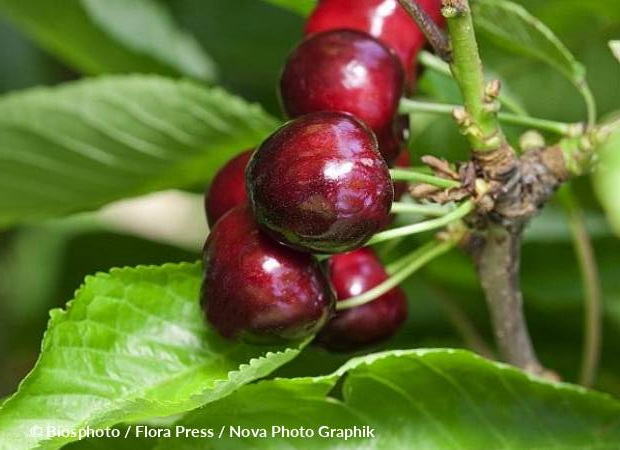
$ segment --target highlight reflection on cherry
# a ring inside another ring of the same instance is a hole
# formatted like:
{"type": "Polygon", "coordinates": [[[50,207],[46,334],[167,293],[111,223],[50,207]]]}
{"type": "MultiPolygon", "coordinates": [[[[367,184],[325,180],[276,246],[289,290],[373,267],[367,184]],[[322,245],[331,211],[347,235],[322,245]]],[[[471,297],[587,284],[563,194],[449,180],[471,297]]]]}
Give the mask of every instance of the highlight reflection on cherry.
{"type": "MultiPolygon", "coordinates": [[[[426,40],[422,32],[415,22],[402,7],[398,4],[397,0],[321,0],[308,19],[306,26],[306,34],[310,34],[338,29],[352,29],[368,33],[376,38],[396,53],[407,76],[409,87],[415,79],[415,70],[417,54],[424,47],[426,40]]],[[[441,13],[441,0],[416,0],[437,24],[443,25],[444,19],[441,13]]]]}
{"type": "Polygon", "coordinates": [[[351,113],[377,133],[388,128],[395,116],[403,88],[403,70],[394,55],[380,42],[368,34],[350,30],[336,30],[313,35],[302,41],[289,57],[281,77],[280,88],[281,100],[288,117],[298,117],[305,114],[322,111],[337,111],[351,113]]]}
{"type": "Polygon", "coordinates": [[[203,252],[204,278],[201,296],[201,305],[210,324],[226,338],[240,338],[254,342],[276,342],[282,340],[299,339],[314,333],[324,324],[333,311],[334,297],[328,281],[313,256],[293,250],[274,241],[259,230],[248,205],[244,204],[234,208],[218,221],[210,233],[203,252]]]}
{"type": "MultiPolygon", "coordinates": [[[[331,351],[354,351],[379,342],[388,338],[396,332],[406,319],[407,311],[407,303],[405,295],[401,288],[397,287],[374,300],[361,306],[337,312],[315,339],[318,344],[331,351]]],[[[344,300],[361,294],[375,287],[388,278],[387,272],[371,248],[362,248],[352,252],[332,256],[328,263],[328,272],[330,281],[335,289],[338,301],[344,300]]]]}
{"type": "Polygon", "coordinates": [[[246,174],[251,206],[258,222],[263,229],[277,240],[297,249],[314,252],[339,253],[361,247],[371,236],[387,225],[393,196],[393,186],[386,163],[378,151],[376,141],[371,131],[351,115],[334,112],[320,112],[303,116],[286,124],[273,134],[258,148],[248,166],[246,174]]]}

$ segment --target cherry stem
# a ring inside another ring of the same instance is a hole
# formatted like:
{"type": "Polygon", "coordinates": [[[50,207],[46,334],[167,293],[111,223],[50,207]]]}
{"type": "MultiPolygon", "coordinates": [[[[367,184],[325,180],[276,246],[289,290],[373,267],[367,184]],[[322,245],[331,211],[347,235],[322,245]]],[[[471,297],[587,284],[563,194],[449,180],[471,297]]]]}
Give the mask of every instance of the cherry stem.
{"type": "Polygon", "coordinates": [[[443,31],[430,17],[426,12],[418,3],[416,0],[398,0],[399,4],[404,8],[417,24],[424,34],[426,38],[430,43],[437,54],[444,60],[450,62],[451,60],[451,51],[450,42],[443,31]]]}
{"type": "Polygon", "coordinates": [[[404,169],[401,168],[397,169],[390,169],[390,174],[393,180],[398,181],[405,181],[422,183],[427,184],[441,188],[447,189],[460,187],[461,183],[457,181],[426,174],[409,169],[404,169]]]}
{"type": "Polygon", "coordinates": [[[372,245],[399,237],[406,236],[432,230],[443,227],[451,223],[461,219],[473,211],[475,204],[471,199],[463,203],[452,211],[440,217],[433,219],[384,231],[376,234],[370,239],[367,245],[372,245]]]}
{"type": "Polygon", "coordinates": [[[497,115],[500,105],[498,98],[501,92],[501,85],[497,79],[486,85],[484,76],[482,62],[479,54],[469,0],[442,0],[442,13],[446,19],[453,55],[453,60],[450,65],[451,71],[461,93],[464,104],[464,109],[459,111],[459,118],[455,114],[455,119],[468,139],[472,150],[476,153],[483,153],[494,152],[507,146],[507,141],[499,122],[497,115]]]}
{"type": "Polygon", "coordinates": [[[585,225],[584,213],[577,199],[570,189],[570,185],[566,185],[559,191],[559,197],[567,214],[574,248],[582,279],[585,304],[582,362],[579,381],[583,386],[590,387],[595,383],[600,362],[603,330],[602,313],[602,297],[600,277],[594,248],[585,225]]]}
{"type": "MultiPolygon", "coordinates": [[[[447,63],[437,56],[427,51],[421,51],[418,55],[418,62],[427,68],[452,79],[452,73],[449,64],[447,63]]],[[[516,115],[527,116],[528,114],[524,107],[520,105],[518,100],[508,93],[506,89],[502,89],[499,98],[502,106],[516,115]]]]}
{"type": "Polygon", "coordinates": [[[455,241],[452,240],[448,241],[433,241],[424,245],[414,252],[404,257],[392,265],[398,264],[398,268],[391,277],[378,285],[362,294],[337,303],[336,308],[338,311],[357,307],[370,302],[385,294],[397,286],[407,278],[422,267],[435,258],[446,252],[456,245],[455,241]]]}
{"type": "MultiPolygon", "coordinates": [[[[583,134],[584,128],[581,123],[566,123],[520,115],[507,113],[498,113],[499,121],[507,124],[533,128],[558,134],[563,136],[574,137],[583,134]]],[[[404,98],[400,101],[399,111],[406,114],[417,113],[428,113],[444,115],[452,115],[454,110],[460,107],[457,105],[418,101],[404,98]]]]}
{"type": "Polygon", "coordinates": [[[443,216],[453,210],[453,208],[442,205],[434,204],[426,204],[403,202],[393,202],[392,205],[391,212],[396,214],[403,213],[414,213],[426,215],[431,216],[443,216]]]}

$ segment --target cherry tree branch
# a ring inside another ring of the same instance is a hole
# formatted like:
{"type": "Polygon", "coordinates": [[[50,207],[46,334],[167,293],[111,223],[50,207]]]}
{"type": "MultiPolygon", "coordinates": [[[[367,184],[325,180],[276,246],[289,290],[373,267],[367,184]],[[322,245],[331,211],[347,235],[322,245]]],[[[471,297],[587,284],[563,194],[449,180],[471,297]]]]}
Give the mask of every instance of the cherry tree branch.
{"type": "Polygon", "coordinates": [[[500,86],[498,80],[485,84],[482,64],[475,35],[471,11],[468,0],[442,0],[442,13],[446,17],[451,43],[453,60],[450,66],[455,80],[459,86],[464,102],[464,110],[455,114],[455,118],[468,138],[473,149],[478,152],[490,152],[496,150],[505,144],[505,138],[497,117],[500,105],[498,101],[500,86]]]}
{"type": "Polygon", "coordinates": [[[464,107],[455,109],[452,115],[472,146],[473,160],[481,175],[490,185],[494,204],[491,214],[482,215],[482,231],[474,233],[474,243],[470,245],[491,316],[498,347],[504,359],[510,363],[532,373],[543,375],[549,374],[540,363],[533,347],[525,319],[519,279],[521,234],[524,225],[536,209],[530,203],[545,198],[552,189],[546,189],[560,180],[552,170],[539,170],[540,176],[529,177],[546,186],[533,186],[523,189],[523,171],[538,169],[546,153],[533,153],[521,162],[506,140],[498,115],[500,107],[499,98],[501,87],[498,79],[485,84],[482,64],[475,35],[469,0],[442,0],[442,12],[447,22],[453,56],[450,66],[453,76],[459,87],[464,101],[464,107]],[[527,198],[527,192],[536,192],[538,198],[527,198]]]}
{"type": "Polygon", "coordinates": [[[444,61],[451,62],[451,54],[450,43],[442,29],[434,22],[426,12],[418,3],[416,0],[398,0],[399,4],[403,7],[416,22],[435,51],[444,61]]]}
{"type": "Polygon", "coordinates": [[[477,267],[482,286],[491,315],[492,322],[498,347],[502,355],[508,362],[529,372],[540,375],[548,373],[539,362],[534,350],[524,317],[522,296],[520,288],[519,272],[521,239],[520,231],[510,231],[500,225],[490,225],[485,235],[483,245],[478,249],[474,250],[477,267]]]}

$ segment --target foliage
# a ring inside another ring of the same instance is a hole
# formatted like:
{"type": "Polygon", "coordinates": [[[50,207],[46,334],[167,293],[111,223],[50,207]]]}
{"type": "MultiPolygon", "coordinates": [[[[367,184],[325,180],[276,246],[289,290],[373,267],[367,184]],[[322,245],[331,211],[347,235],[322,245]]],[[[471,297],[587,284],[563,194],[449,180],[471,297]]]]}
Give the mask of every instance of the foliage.
{"type": "Polygon", "coordinates": [[[162,189],[188,186],[197,181],[204,182],[220,164],[236,153],[264,137],[274,128],[276,122],[258,107],[250,105],[218,88],[207,89],[187,81],[174,81],[159,77],[131,75],[101,78],[73,83],[52,89],[40,88],[7,96],[0,101],[0,138],[5,144],[1,150],[0,170],[5,174],[0,182],[5,194],[0,201],[0,223],[4,225],[95,208],[114,200],[162,189]]]}
{"type": "MultiPolygon", "coordinates": [[[[119,237],[106,230],[95,236],[89,219],[70,217],[60,225],[47,219],[96,209],[116,200],[170,188],[199,189],[231,155],[255,145],[280,122],[242,97],[262,100],[268,110],[275,110],[274,80],[277,64],[299,36],[290,26],[311,10],[313,0],[239,0],[239,7],[226,2],[90,1],[0,0],[0,12],[13,25],[0,24],[0,39],[6,44],[6,57],[0,63],[0,91],[29,85],[69,81],[59,86],[38,87],[0,97],[0,225],[16,235],[1,235],[0,274],[3,285],[16,280],[29,286],[0,289],[0,358],[8,361],[26,347],[33,353],[44,309],[65,297],[87,267],[103,268],[104,255],[84,251],[93,241],[116,242],[119,237]],[[80,74],[104,76],[71,82],[64,68],[14,36],[12,25],[80,74]],[[237,8],[261,17],[249,40],[234,22],[237,8]],[[18,291],[23,302],[8,306],[8,292],[18,291]],[[179,77],[226,85],[233,93],[179,77]],[[21,54],[36,62],[18,72],[21,54]],[[69,268],[60,263],[64,253],[71,255],[69,268]],[[66,286],[53,287],[58,277],[66,286]]],[[[76,438],[39,439],[27,432],[32,425],[53,425],[71,429],[129,425],[179,413],[170,422],[191,427],[220,429],[234,413],[239,425],[344,426],[369,424],[381,434],[369,445],[378,447],[505,448],[579,447],[612,448],[619,440],[620,403],[611,397],[566,384],[550,384],[457,350],[416,350],[379,353],[342,363],[346,358],[303,347],[305,343],[269,348],[226,343],[204,324],[197,302],[200,279],[200,264],[163,264],[181,255],[166,247],[127,237],[125,252],[106,244],[122,266],[148,247],[160,265],[112,270],[89,277],[64,309],[53,309],[36,366],[0,411],[0,448],[58,448],[76,438]],[[274,374],[284,377],[251,383],[274,374]]],[[[474,8],[485,67],[505,80],[510,93],[532,115],[576,122],[585,118],[581,96],[586,76],[601,113],[613,117],[620,101],[620,66],[614,57],[620,25],[620,7],[608,1],[525,0],[518,2],[478,0],[474,8]]],[[[553,204],[528,229],[522,276],[528,318],[542,358],[570,381],[576,380],[582,324],[582,291],[563,211],[553,204]]],[[[620,136],[617,132],[601,152],[600,169],[591,179],[573,182],[595,244],[604,296],[605,344],[597,389],[620,395],[620,365],[617,355],[620,332],[620,293],[617,282],[619,244],[607,222],[620,234],[620,212],[616,195],[620,187],[620,136]]],[[[410,301],[410,318],[405,330],[381,348],[463,347],[468,343],[448,324],[446,299],[461,306],[476,326],[488,335],[487,315],[471,263],[454,251],[405,284],[410,301]]],[[[413,156],[429,153],[462,160],[466,146],[451,120],[418,114],[413,122],[410,146],[413,156]]],[[[461,101],[452,79],[427,69],[419,82],[421,96],[456,104],[461,101]]],[[[229,447],[240,441],[178,440],[178,448],[229,447]]],[[[299,440],[247,440],[247,447],[299,446],[299,440]]],[[[169,440],[137,440],[123,443],[131,448],[157,448],[171,445],[169,440]]],[[[107,448],[103,439],[73,445],[88,448],[107,448]]],[[[315,438],[304,445],[329,447],[334,441],[315,438]]],[[[385,260],[393,260],[400,252],[384,248],[385,260]]],[[[360,441],[337,441],[343,447],[358,447],[360,441]]],[[[522,129],[508,128],[514,143],[522,129]]]]}
{"type": "MultiPolygon", "coordinates": [[[[50,425],[76,432],[83,426],[105,427],[124,421],[171,415],[186,411],[226,395],[241,385],[266,375],[295,356],[299,349],[232,344],[204,326],[197,300],[201,277],[201,269],[198,263],[122,269],[114,269],[108,274],[100,274],[87,278],[83,287],[78,290],[66,310],[52,310],[51,317],[42,345],[41,355],[34,369],[24,381],[17,393],[3,404],[0,419],[0,448],[33,448],[43,443],[43,439],[29,432],[33,424],[46,429],[50,425]]],[[[60,437],[43,444],[56,446],[77,439],[60,437]]]]}

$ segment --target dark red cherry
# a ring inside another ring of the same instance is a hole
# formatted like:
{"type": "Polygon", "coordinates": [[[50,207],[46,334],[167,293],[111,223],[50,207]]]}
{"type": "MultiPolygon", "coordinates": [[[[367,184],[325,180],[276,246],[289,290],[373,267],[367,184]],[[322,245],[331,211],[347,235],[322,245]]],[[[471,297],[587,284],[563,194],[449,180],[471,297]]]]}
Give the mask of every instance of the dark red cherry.
{"type": "MultiPolygon", "coordinates": [[[[411,167],[411,159],[409,150],[405,148],[400,153],[394,163],[394,167],[402,168],[406,168],[411,167]]],[[[399,200],[403,196],[407,189],[407,183],[403,181],[399,181],[394,183],[394,197],[395,201],[399,200]]]]}
{"type": "Polygon", "coordinates": [[[204,269],[204,279],[201,295],[201,305],[210,324],[226,338],[240,338],[256,342],[270,342],[303,338],[317,331],[326,321],[333,311],[334,297],[330,285],[315,259],[311,255],[295,251],[274,241],[259,230],[248,205],[244,204],[236,207],[223,216],[215,225],[206,242],[203,255],[204,269]]]}
{"type": "Polygon", "coordinates": [[[380,151],[386,160],[389,166],[393,165],[396,159],[405,145],[409,132],[409,115],[398,115],[386,130],[384,130],[376,134],[380,151]]]}
{"type": "Polygon", "coordinates": [[[209,226],[213,226],[226,212],[238,205],[247,202],[247,193],[245,185],[245,169],[253,153],[253,149],[244,152],[238,155],[229,161],[218,171],[208,189],[205,196],[205,208],[207,219],[209,226]]]}
{"type": "MultiPolygon", "coordinates": [[[[372,301],[361,306],[338,312],[321,331],[316,339],[319,344],[330,351],[354,351],[369,345],[375,344],[392,336],[406,319],[407,311],[407,303],[405,295],[401,288],[397,287],[372,301]]],[[[389,278],[383,266],[373,251],[369,248],[362,248],[353,252],[331,256],[328,265],[329,277],[339,301],[359,295],[367,291],[389,278]]]]}
{"type": "Polygon", "coordinates": [[[321,111],[337,111],[351,113],[366,124],[374,131],[382,130],[389,126],[395,116],[403,88],[403,71],[397,60],[385,46],[368,34],[350,30],[336,30],[314,35],[301,42],[288,58],[280,81],[280,92],[283,106],[289,117],[298,117],[305,114],[321,111]]]}
{"type": "Polygon", "coordinates": [[[377,149],[376,141],[371,131],[351,115],[334,112],[321,112],[307,115],[289,122],[274,133],[258,148],[248,166],[246,177],[250,200],[259,225],[278,240],[296,249],[326,253],[339,253],[361,247],[372,235],[387,225],[393,196],[393,186],[386,163],[377,149]]]}
{"type": "MultiPolygon", "coordinates": [[[[306,32],[308,34],[343,28],[359,30],[370,34],[395,51],[399,58],[407,74],[408,86],[415,80],[415,70],[417,54],[423,47],[425,43],[424,35],[415,22],[402,7],[398,4],[397,0],[321,0],[307,21],[306,32]]],[[[444,20],[441,14],[441,0],[417,0],[421,5],[437,23],[443,24],[444,20]]]]}

